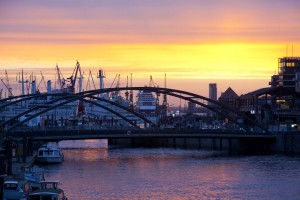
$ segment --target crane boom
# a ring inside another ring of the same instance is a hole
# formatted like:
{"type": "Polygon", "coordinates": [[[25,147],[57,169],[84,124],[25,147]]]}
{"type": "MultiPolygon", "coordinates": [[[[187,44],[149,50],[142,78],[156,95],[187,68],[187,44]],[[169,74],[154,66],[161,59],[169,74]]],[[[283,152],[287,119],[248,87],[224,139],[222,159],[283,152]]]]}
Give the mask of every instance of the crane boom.
{"type": "Polygon", "coordinates": [[[95,90],[96,88],[95,83],[93,78],[91,70],[89,70],[89,74],[86,86],[86,90],[90,89],[88,90],[90,90],[91,83],[89,82],[91,81],[94,87],[95,90]]]}
{"type": "Polygon", "coordinates": [[[59,85],[60,89],[63,89],[65,85],[65,81],[66,81],[63,76],[63,75],[60,70],[57,64],[56,65],[57,79],[57,81],[59,85]]]}
{"type": "Polygon", "coordinates": [[[73,71],[72,76],[68,78],[70,80],[70,84],[73,92],[75,91],[76,78],[77,78],[78,71],[79,71],[81,75],[81,71],[79,62],[77,61],[76,65],[73,71]]]}
{"type": "Polygon", "coordinates": [[[43,76],[42,71],[40,71],[41,77],[42,77],[37,87],[38,91],[39,90],[40,84],[43,82],[45,86],[45,89],[47,89],[47,87],[46,83],[44,79],[44,74],[43,76]]]}
{"type": "Polygon", "coordinates": [[[8,88],[11,88],[9,82],[8,74],[6,69],[5,69],[6,83],[8,88]]]}
{"type": "Polygon", "coordinates": [[[9,97],[13,96],[12,91],[13,90],[9,87],[8,86],[3,80],[2,78],[1,81],[7,89],[8,91],[8,93],[9,97]]]}

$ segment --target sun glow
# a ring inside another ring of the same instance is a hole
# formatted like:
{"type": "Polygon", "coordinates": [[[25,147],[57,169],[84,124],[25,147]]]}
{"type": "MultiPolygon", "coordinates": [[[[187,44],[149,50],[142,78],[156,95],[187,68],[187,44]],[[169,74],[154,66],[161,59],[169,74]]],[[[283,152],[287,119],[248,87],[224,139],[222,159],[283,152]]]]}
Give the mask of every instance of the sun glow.
{"type": "MultiPolygon", "coordinates": [[[[0,48],[1,53],[0,58],[0,65],[7,69],[20,68],[53,68],[57,64],[62,67],[72,67],[77,60],[80,61],[81,65],[95,70],[101,67],[112,73],[118,73],[123,74],[134,73],[137,78],[149,77],[150,74],[162,77],[167,72],[169,78],[219,79],[269,79],[277,68],[277,58],[283,56],[285,52],[285,45],[281,44],[245,43],[204,43],[202,44],[134,44],[130,45],[124,44],[120,45],[114,44],[109,45],[73,44],[66,45],[50,44],[41,45],[29,44],[20,45],[16,44],[2,45],[0,48]]],[[[300,47],[297,43],[295,46],[300,47]]]]}

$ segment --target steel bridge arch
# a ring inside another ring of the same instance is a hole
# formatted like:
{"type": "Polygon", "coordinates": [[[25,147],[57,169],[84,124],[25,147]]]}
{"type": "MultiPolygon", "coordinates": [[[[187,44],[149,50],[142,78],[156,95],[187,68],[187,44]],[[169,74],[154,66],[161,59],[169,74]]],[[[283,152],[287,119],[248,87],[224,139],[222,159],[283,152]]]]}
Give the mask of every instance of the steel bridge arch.
{"type": "MultiPolygon", "coordinates": [[[[122,109],[127,111],[127,112],[131,113],[140,118],[145,122],[151,124],[153,124],[153,122],[149,120],[140,114],[119,104],[115,102],[113,102],[103,98],[97,97],[92,96],[88,95],[89,98],[91,98],[108,103],[112,105],[114,105],[122,109]]],[[[0,126],[3,126],[19,118],[24,115],[32,112],[38,109],[51,107],[51,105],[39,105],[31,109],[25,111],[6,121],[0,124],[0,126]]],[[[59,98],[61,99],[55,99],[46,103],[47,104],[51,104],[56,102],[57,101],[66,100],[66,98],[74,97],[76,95],[74,94],[70,95],[64,95],[66,96],[59,98]]],[[[93,104],[95,103],[86,99],[83,99],[83,101],[85,101],[95,105],[104,109],[110,112],[115,114],[114,112],[110,110],[106,107],[102,105],[98,104],[93,104]]],[[[26,119],[20,122],[22,124],[32,119],[37,116],[33,116],[35,117],[29,117],[28,120],[26,119]]],[[[79,99],[75,99],[74,101],[78,100],[79,99]]],[[[29,97],[30,99],[33,97],[29,97]]],[[[77,97],[80,98],[80,97],[81,96],[77,97]]],[[[48,109],[47,113],[49,111],[48,109]]],[[[127,121],[129,120],[124,120],[127,121]]]]}
{"type": "MultiPolygon", "coordinates": [[[[50,104],[56,103],[54,102],[64,100],[67,98],[70,98],[76,96],[73,94],[65,94],[64,96],[58,99],[55,99],[45,103],[47,105],[41,105],[35,106],[35,107],[25,111],[24,112],[19,114],[12,118],[0,124],[2,126],[3,126],[12,121],[19,118],[20,117],[26,114],[34,111],[41,108],[48,108],[52,106],[50,104]],[[49,103],[49,107],[48,105],[49,103]]],[[[25,101],[29,99],[41,97],[46,96],[54,96],[51,94],[39,94],[41,95],[34,96],[28,95],[29,97],[24,98],[23,101],[25,101]]],[[[22,99],[21,99],[14,101],[17,103],[22,102],[22,99]]],[[[6,103],[5,107],[7,105],[6,103]]],[[[29,118],[28,122],[30,120],[29,118]]],[[[23,122],[24,123],[28,121],[23,122]]]]}
{"type": "MultiPolygon", "coordinates": [[[[193,102],[215,112],[219,115],[223,116],[225,115],[220,112],[219,112],[215,109],[193,99],[199,99],[204,100],[208,102],[210,102],[220,107],[221,108],[236,114],[236,115],[241,117],[242,119],[246,119],[250,121],[255,125],[265,131],[267,131],[266,128],[256,122],[238,111],[231,108],[224,104],[219,102],[200,95],[185,91],[174,89],[167,88],[151,87],[120,87],[118,88],[110,88],[94,90],[87,91],[70,95],[70,97],[73,95],[84,95],[84,97],[89,97],[98,94],[106,93],[115,91],[130,90],[141,90],[165,94],[183,99],[193,102]],[[182,94],[187,95],[189,96],[182,96],[182,94]]],[[[226,117],[234,123],[241,127],[245,129],[241,124],[232,119],[227,116],[226,117]]]]}
{"type": "Polygon", "coordinates": [[[87,91],[91,94],[97,94],[111,92],[115,91],[130,90],[141,90],[159,93],[170,95],[190,101],[207,108],[208,109],[212,111],[217,113],[219,115],[227,117],[227,118],[235,124],[242,128],[244,128],[247,132],[248,128],[244,126],[240,123],[235,120],[236,119],[231,119],[230,117],[225,115],[213,108],[202,103],[198,101],[193,100],[196,99],[200,99],[214,104],[225,110],[229,111],[235,114],[243,119],[246,119],[253,123],[253,125],[257,126],[257,127],[266,132],[269,132],[264,126],[258,123],[237,110],[233,109],[226,105],[218,101],[213,100],[204,96],[189,92],[181,90],[173,89],[169,88],[149,87],[121,87],[117,88],[110,88],[87,91]],[[181,94],[188,95],[188,97],[181,96],[183,95],[181,94]]]}
{"type": "MultiPolygon", "coordinates": [[[[92,102],[92,101],[84,99],[84,97],[78,96],[79,97],[75,97],[69,100],[67,100],[61,103],[59,103],[53,106],[51,106],[47,108],[46,109],[34,114],[18,123],[8,128],[7,131],[9,131],[22,124],[42,114],[59,107],[66,104],[77,100],[81,100],[86,101],[91,103],[91,101],[92,102]]],[[[129,120],[127,118],[115,111],[102,105],[95,102],[94,101],[92,104],[96,105],[102,108],[107,110],[112,113],[118,116],[126,121],[133,126],[138,128],[136,124],[129,120]]]]}

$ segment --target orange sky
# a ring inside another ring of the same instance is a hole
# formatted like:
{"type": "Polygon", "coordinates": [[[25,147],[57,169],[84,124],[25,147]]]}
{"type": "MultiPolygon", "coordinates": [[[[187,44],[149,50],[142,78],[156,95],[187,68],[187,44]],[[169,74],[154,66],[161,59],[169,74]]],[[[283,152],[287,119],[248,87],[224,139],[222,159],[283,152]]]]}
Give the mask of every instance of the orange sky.
{"type": "Polygon", "coordinates": [[[38,77],[40,69],[47,75],[53,72],[56,62],[63,71],[75,66],[76,60],[80,61],[81,65],[86,72],[90,69],[95,73],[101,66],[108,74],[107,86],[116,74],[120,73],[124,81],[130,73],[147,84],[151,75],[162,84],[162,79],[166,72],[171,88],[182,88],[207,95],[208,84],[200,87],[200,83],[218,82],[219,93],[228,87],[225,80],[229,83],[234,79],[241,84],[229,85],[240,94],[249,92],[244,90],[259,89],[257,87],[267,87],[270,76],[277,71],[277,58],[285,56],[300,56],[300,14],[298,10],[300,2],[296,0],[258,0],[250,1],[218,0],[214,1],[196,0],[163,0],[143,1],[137,0],[93,1],[55,0],[47,2],[36,0],[27,1],[0,1],[0,77],[4,77],[4,69],[8,70],[12,82],[17,71],[23,68],[29,73],[34,70],[38,77]],[[176,83],[178,79],[195,82],[199,81],[199,88],[194,87],[176,83]],[[245,87],[243,83],[245,79],[254,83],[252,88],[245,87]],[[264,79],[264,83],[256,79],[264,79]]]}

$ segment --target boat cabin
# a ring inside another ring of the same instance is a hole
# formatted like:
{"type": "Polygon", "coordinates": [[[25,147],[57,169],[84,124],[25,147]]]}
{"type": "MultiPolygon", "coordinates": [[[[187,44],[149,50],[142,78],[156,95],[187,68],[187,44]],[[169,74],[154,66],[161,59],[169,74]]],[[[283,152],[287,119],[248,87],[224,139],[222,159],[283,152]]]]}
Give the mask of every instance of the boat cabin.
{"type": "Polygon", "coordinates": [[[4,182],[3,193],[3,199],[23,199],[23,195],[24,195],[23,191],[19,185],[19,182],[17,181],[6,181],[4,182]]]}
{"type": "Polygon", "coordinates": [[[29,195],[29,200],[67,200],[63,190],[59,188],[58,189],[59,182],[57,181],[42,181],[41,184],[41,189],[33,192],[29,195]]]}

